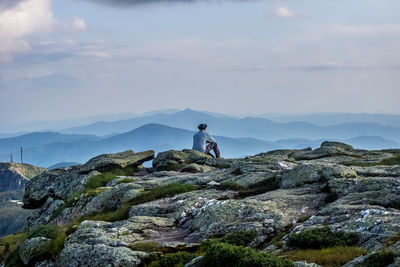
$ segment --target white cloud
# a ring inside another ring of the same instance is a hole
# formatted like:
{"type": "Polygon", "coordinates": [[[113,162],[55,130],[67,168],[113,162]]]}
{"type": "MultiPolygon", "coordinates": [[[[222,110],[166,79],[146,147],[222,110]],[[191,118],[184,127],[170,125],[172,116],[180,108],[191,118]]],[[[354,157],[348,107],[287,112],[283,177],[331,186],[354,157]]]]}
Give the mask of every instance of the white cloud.
{"type": "Polygon", "coordinates": [[[293,18],[295,15],[295,13],[291,10],[285,7],[279,7],[274,13],[274,14],[276,17],[287,18],[293,18]]]}
{"type": "Polygon", "coordinates": [[[386,24],[388,25],[382,25],[364,26],[360,26],[338,25],[332,25],[329,27],[332,32],[341,34],[352,35],[387,35],[400,34],[400,24],[386,24]]]}
{"type": "Polygon", "coordinates": [[[26,39],[27,36],[36,33],[50,32],[55,29],[67,32],[85,31],[88,27],[85,21],[80,18],[76,18],[72,21],[58,21],[54,18],[51,10],[52,0],[24,0],[8,8],[0,9],[0,63],[11,62],[14,54],[26,52],[30,49],[29,43],[26,39]]]}
{"type": "Polygon", "coordinates": [[[54,22],[53,16],[51,10],[51,0],[26,0],[9,9],[0,10],[0,62],[7,62],[12,61],[12,56],[14,53],[27,51],[30,47],[28,42],[22,38],[28,35],[37,32],[45,32],[51,30],[54,22]]]}
{"type": "Polygon", "coordinates": [[[73,24],[73,29],[79,31],[83,31],[87,30],[88,27],[86,23],[83,19],[79,18],[75,18],[75,21],[74,19],[72,26],[73,24]]]}

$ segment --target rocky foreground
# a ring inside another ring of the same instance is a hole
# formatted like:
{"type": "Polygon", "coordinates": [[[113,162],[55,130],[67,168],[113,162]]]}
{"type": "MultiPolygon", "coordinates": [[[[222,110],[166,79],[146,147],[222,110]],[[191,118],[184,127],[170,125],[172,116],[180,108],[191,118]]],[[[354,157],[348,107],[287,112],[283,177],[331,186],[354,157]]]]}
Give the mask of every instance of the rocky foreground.
{"type": "MultiPolygon", "coordinates": [[[[288,241],[292,235],[311,229],[326,226],[334,233],[352,233],[358,236],[355,246],[364,252],[346,261],[347,267],[363,263],[373,252],[384,251],[393,255],[388,266],[400,266],[400,150],[370,151],[355,149],[348,145],[334,142],[325,142],[317,149],[271,151],[242,159],[214,159],[204,154],[191,150],[161,152],[153,161],[153,168],[144,168],[141,164],[154,158],[154,151],[135,153],[131,151],[99,156],[82,165],[45,172],[28,182],[25,189],[24,208],[35,209],[26,224],[26,232],[31,233],[45,225],[56,225],[63,236],[52,237],[45,234],[31,234],[10,257],[6,266],[14,264],[40,266],[124,266],[151,265],[153,261],[170,253],[180,251],[196,252],[203,240],[222,238],[230,233],[249,231],[256,233],[247,246],[287,258],[294,249],[288,241]],[[58,249],[50,254],[42,253],[50,245],[58,249]],[[58,245],[54,240],[62,240],[58,245]]],[[[187,266],[203,266],[201,256],[191,261],[187,266]]],[[[295,266],[317,266],[297,261],[295,266]]]]}

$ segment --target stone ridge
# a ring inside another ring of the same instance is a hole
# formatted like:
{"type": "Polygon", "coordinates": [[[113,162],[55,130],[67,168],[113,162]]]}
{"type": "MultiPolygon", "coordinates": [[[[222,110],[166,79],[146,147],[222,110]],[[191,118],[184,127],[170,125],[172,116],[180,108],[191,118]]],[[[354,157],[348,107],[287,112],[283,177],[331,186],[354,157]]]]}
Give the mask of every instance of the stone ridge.
{"type": "Polygon", "coordinates": [[[397,255],[396,262],[400,262],[400,241],[388,244],[387,239],[400,234],[400,164],[386,164],[400,155],[398,150],[371,151],[355,149],[349,145],[335,142],[324,142],[319,149],[289,150],[276,150],[240,159],[216,159],[192,150],[160,152],[153,162],[153,168],[144,168],[138,165],[152,158],[151,152],[135,153],[131,151],[96,157],[84,165],[45,172],[27,183],[24,201],[25,207],[36,209],[28,219],[26,226],[28,230],[40,224],[55,224],[64,227],[96,213],[96,220],[85,220],[78,224],[75,231],[69,232],[62,251],[54,261],[39,263],[48,266],[104,266],[108,264],[115,266],[138,266],[152,253],[142,249],[137,245],[149,241],[165,251],[177,249],[190,249],[207,238],[220,237],[232,232],[243,230],[256,230],[257,236],[250,245],[276,253],[291,249],[285,244],[290,234],[316,227],[328,226],[332,231],[346,231],[359,233],[361,237],[358,245],[370,252],[385,249],[390,250],[397,255]],[[85,185],[91,178],[103,172],[126,166],[139,166],[136,173],[128,177],[118,177],[94,192],[84,194],[85,185]],[[155,198],[148,201],[140,201],[151,190],[176,183],[195,185],[196,190],[155,198]],[[126,216],[109,222],[101,220],[103,214],[110,211],[121,210],[121,206],[128,208],[126,216]],[[281,245],[271,242],[274,237],[281,245]]]}

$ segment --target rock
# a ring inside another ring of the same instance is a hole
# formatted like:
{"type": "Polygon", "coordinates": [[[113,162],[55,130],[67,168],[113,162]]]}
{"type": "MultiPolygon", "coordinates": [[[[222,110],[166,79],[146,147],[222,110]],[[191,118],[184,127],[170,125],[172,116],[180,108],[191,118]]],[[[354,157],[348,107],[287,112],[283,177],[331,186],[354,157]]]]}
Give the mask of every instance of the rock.
{"type": "Polygon", "coordinates": [[[38,257],[47,251],[49,245],[50,245],[51,241],[50,239],[43,237],[37,237],[26,240],[20,246],[20,257],[24,264],[27,265],[33,259],[38,257]]]}
{"type": "MultiPolygon", "coordinates": [[[[183,193],[176,191],[155,193],[153,200],[129,207],[124,206],[123,220],[112,222],[86,220],[80,223],[66,240],[64,249],[55,262],[56,266],[96,266],[100,265],[131,266],[142,264],[146,253],[142,243],[148,243],[159,251],[196,250],[192,247],[208,238],[221,237],[229,233],[245,230],[255,230],[257,235],[250,245],[278,255],[286,252],[289,234],[316,227],[328,226],[333,231],[356,232],[360,234],[359,246],[370,251],[375,251],[384,248],[399,252],[400,242],[388,244],[388,236],[398,235],[400,228],[399,196],[400,188],[400,166],[379,166],[380,160],[395,156],[398,152],[393,150],[377,151],[357,150],[343,143],[325,142],[317,149],[272,151],[239,159],[214,159],[205,154],[191,150],[161,152],[153,162],[154,169],[141,167],[142,173],[135,175],[130,183],[118,183],[117,179],[107,183],[106,187],[98,188],[97,195],[82,192],[89,178],[100,173],[97,169],[116,167],[114,163],[102,165],[94,159],[89,167],[79,166],[46,172],[28,182],[24,202],[27,207],[37,208],[27,222],[27,228],[44,223],[69,224],[90,213],[99,212],[98,218],[102,218],[101,212],[115,211],[134,197],[158,187],[176,183],[196,185],[195,190],[183,193]],[[65,207],[68,198],[79,195],[71,206],[65,207]],[[282,246],[271,246],[271,238],[279,240],[282,246]]],[[[298,266],[315,266],[310,263],[298,262],[298,266]]]]}
{"type": "Polygon", "coordinates": [[[131,183],[126,184],[120,184],[100,193],[88,202],[81,213],[83,215],[87,215],[91,214],[95,212],[100,212],[104,210],[109,210],[113,209],[114,210],[118,208],[123,203],[130,200],[136,195],[137,195],[142,187],[138,185],[131,183]]]}
{"type": "Polygon", "coordinates": [[[26,184],[24,197],[23,201],[24,203],[23,207],[29,209],[35,209],[40,207],[45,204],[48,198],[60,199],[65,200],[72,194],[75,192],[83,190],[86,182],[92,176],[99,174],[99,172],[95,171],[85,175],[79,174],[79,168],[70,167],[72,168],[70,170],[58,169],[51,171],[45,172],[37,176],[26,184]]]}
{"type": "Polygon", "coordinates": [[[199,152],[195,150],[185,150],[181,151],[171,150],[170,151],[162,152],[158,153],[157,157],[153,161],[153,167],[158,171],[177,171],[181,169],[186,165],[194,163],[200,164],[204,164],[208,158],[212,157],[204,153],[199,152]]]}
{"type": "Polygon", "coordinates": [[[291,188],[295,187],[300,186],[306,183],[310,183],[319,181],[321,179],[321,175],[319,174],[320,168],[319,166],[312,165],[308,164],[304,164],[296,167],[288,172],[282,176],[281,185],[284,188],[291,188]]]}
{"type": "Polygon", "coordinates": [[[80,170],[80,173],[88,173],[94,170],[102,172],[111,171],[117,168],[135,167],[139,166],[145,162],[154,159],[154,151],[151,150],[138,153],[134,153],[131,149],[123,152],[114,154],[104,154],[91,159],[85,164],[84,164],[80,170]]]}
{"type": "Polygon", "coordinates": [[[191,164],[186,165],[182,168],[180,170],[181,172],[196,173],[205,172],[213,170],[214,168],[209,166],[201,165],[195,163],[191,163],[191,164]]]}
{"type": "Polygon", "coordinates": [[[137,251],[133,251],[128,248],[124,247],[112,247],[102,244],[89,245],[85,244],[68,244],[62,251],[57,260],[57,266],[64,267],[97,266],[138,266],[143,258],[147,255],[146,253],[137,251]]]}
{"type": "Polygon", "coordinates": [[[353,158],[357,158],[362,157],[362,151],[356,150],[351,146],[343,143],[337,142],[323,142],[319,148],[311,151],[302,151],[299,153],[295,153],[289,156],[297,160],[309,160],[325,158],[330,157],[336,157],[343,156],[353,158]]]}
{"type": "Polygon", "coordinates": [[[293,263],[295,267],[323,267],[319,265],[314,263],[309,263],[305,261],[297,261],[293,263]]]}
{"type": "Polygon", "coordinates": [[[56,264],[54,262],[46,260],[47,261],[40,262],[35,264],[35,267],[56,267],[56,264]]]}
{"type": "Polygon", "coordinates": [[[195,258],[189,262],[184,265],[184,267],[193,267],[200,266],[200,264],[203,258],[203,256],[199,256],[195,258]]]}

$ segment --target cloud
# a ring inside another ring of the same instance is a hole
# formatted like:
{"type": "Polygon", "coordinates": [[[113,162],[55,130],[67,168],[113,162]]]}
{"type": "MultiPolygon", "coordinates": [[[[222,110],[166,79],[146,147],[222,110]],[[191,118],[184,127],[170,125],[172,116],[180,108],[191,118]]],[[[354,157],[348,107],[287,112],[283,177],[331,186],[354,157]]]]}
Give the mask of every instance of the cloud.
{"type": "Polygon", "coordinates": [[[274,14],[276,17],[285,18],[293,18],[295,15],[295,13],[291,10],[285,7],[278,7],[278,8],[274,13],[274,14]]]}
{"type": "MultiPolygon", "coordinates": [[[[121,7],[135,6],[144,5],[157,4],[161,4],[188,3],[192,3],[204,1],[215,2],[221,2],[221,0],[212,0],[214,1],[208,0],[84,0],[85,1],[89,1],[97,3],[104,4],[112,6],[121,7]]],[[[243,2],[253,2],[258,0],[226,0],[224,1],[243,2]]]]}
{"type": "Polygon", "coordinates": [[[29,50],[30,47],[28,42],[22,38],[25,36],[36,32],[45,32],[51,30],[53,23],[53,16],[51,10],[51,0],[28,0],[17,3],[18,4],[10,8],[0,10],[0,62],[7,62],[12,60],[12,54],[29,50]]]}
{"type": "Polygon", "coordinates": [[[400,34],[400,24],[386,24],[388,25],[382,25],[364,26],[360,26],[338,25],[333,25],[329,26],[330,31],[334,33],[349,35],[387,35],[400,34]]]}
{"type": "Polygon", "coordinates": [[[30,44],[25,38],[30,35],[36,33],[50,32],[55,29],[70,32],[82,31],[87,29],[87,25],[83,19],[77,18],[71,22],[57,21],[53,16],[51,9],[52,0],[29,0],[17,1],[13,4],[9,1],[0,0],[0,63],[11,62],[14,54],[22,53],[28,51],[30,48],[30,44]]]}

